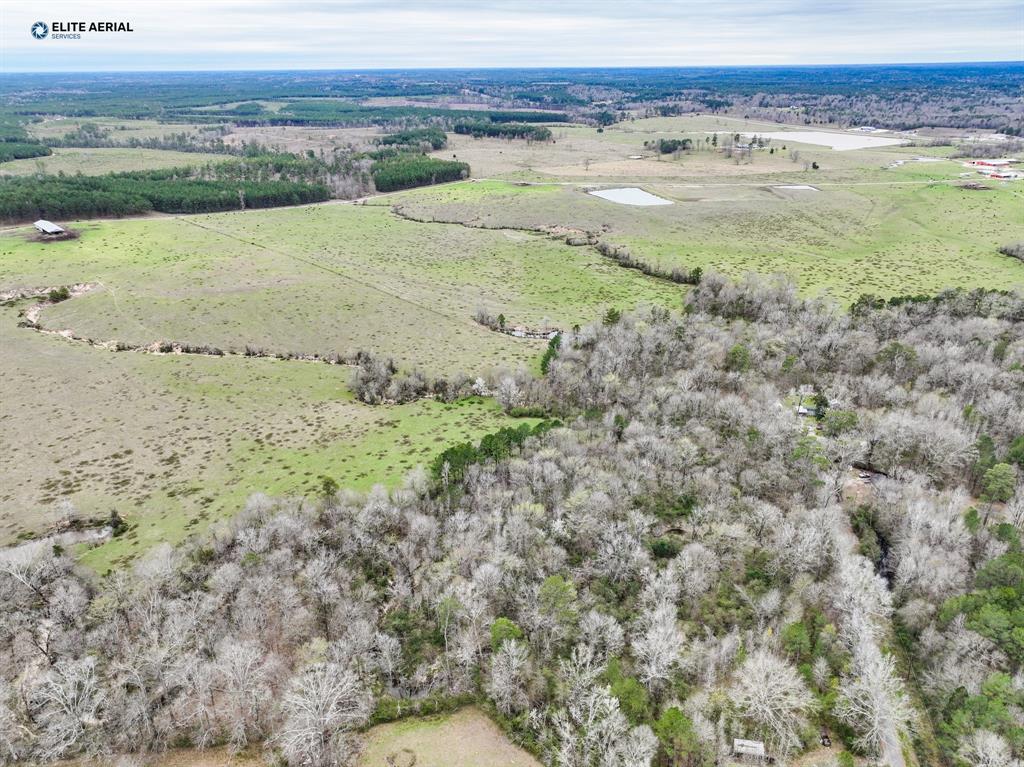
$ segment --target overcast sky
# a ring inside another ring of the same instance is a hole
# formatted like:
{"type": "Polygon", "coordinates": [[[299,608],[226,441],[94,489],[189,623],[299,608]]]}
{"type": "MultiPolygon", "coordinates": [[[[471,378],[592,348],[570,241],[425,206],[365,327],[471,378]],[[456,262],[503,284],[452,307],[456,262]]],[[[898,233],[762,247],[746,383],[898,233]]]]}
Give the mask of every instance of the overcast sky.
{"type": "Polygon", "coordinates": [[[634,66],[1003,61],[1024,59],[1024,3],[1019,0],[697,0],[608,1],[552,0],[548,2],[467,0],[131,0],[0,0],[0,71],[41,71],[581,66],[634,66]],[[29,31],[34,21],[129,21],[133,33],[83,33],[79,40],[34,39],[29,31]]]}

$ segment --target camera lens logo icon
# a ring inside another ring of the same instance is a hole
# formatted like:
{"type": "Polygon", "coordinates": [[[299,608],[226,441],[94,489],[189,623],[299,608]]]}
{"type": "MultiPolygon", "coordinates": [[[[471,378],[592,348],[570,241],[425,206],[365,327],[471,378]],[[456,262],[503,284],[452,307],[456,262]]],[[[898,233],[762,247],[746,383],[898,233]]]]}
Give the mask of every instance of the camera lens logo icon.
{"type": "Polygon", "coordinates": [[[31,33],[34,38],[38,40],[44,39],[48,36],[49,30],[48,24],[42,21],[36,21],[31,28],[31,33]]]}

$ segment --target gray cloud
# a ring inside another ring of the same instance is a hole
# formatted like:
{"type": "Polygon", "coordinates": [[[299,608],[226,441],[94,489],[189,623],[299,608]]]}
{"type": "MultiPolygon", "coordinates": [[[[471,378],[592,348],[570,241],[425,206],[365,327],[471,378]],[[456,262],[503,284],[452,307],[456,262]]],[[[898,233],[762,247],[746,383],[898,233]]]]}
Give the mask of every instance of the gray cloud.
{"type": "Polygon", "coordinates": [[[660,0],[633,3],[572,0],[536,2],[445,0],[175,0],[91,0],[87,3],[62,0],[29,4],[0,3],[0,67],[4,71],[55,71],[418,67],[682,65],[859,63],[1024,59],[1024,5],[1015,0],[977,0],[971,3],[947,0],[779,0],[699,2],[660,0]],[[87,34],[80,40],[33,40],[27,32],[32,22],[38,20],[131,20],[136,30],[130,35],[87,34]]]}

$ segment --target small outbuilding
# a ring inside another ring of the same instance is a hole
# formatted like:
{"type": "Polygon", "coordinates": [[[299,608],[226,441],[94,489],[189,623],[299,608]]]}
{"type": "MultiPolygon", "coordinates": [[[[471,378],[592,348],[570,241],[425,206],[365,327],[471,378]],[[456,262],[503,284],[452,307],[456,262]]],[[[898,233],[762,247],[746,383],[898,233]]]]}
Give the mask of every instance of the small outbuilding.
{"type": "Polygon", "coordinates": [[[33,223],[35,228],[44,235],[53,236],[65,234],[65,230],[61,227],[49,221],[43,220],[38,220],[33,223]]]}

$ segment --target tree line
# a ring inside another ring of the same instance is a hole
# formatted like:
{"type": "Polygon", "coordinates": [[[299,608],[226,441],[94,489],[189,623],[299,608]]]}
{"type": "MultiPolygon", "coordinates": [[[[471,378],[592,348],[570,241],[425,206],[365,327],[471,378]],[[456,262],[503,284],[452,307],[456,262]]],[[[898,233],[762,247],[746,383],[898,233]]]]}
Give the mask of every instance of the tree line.
{"type": "Polygon", "coordinates": [[[467,163],[440,159],[414,154],[400,154],[395,157],[374,162],[371,168],[371,172],[376,189],[381,192],[389,192],[409,188],[461,180],[469,177],[470,168],[467,163]]]}
{"type": "Polygon", "coordinates": [[[102,176],[61,176],[0,178],[0,220],[15,222],[32,220],[37,218],[66,219],[96,216],[124,216],[156,211],[170,213],[196,213],[302,204],[326,200],[331,195],[324,185],[287,181],[260,181],[208,180],[174,176],[166,172],[156,171],[102,176]]]}
{"type": "Polygon", "coordinates": [[[552,137],[550,129],[541,126],[519,123],[495,123],[476,120],[456,123],[453,128],[454,132],[461,135],[469,135],[476,138],[485,137],[503,138],[510,139],[515,138],[533,141],[549,141],[552,137]]]}
{"type": "Polygon", "coordinates": [[[445,147],[447,143],[447,137],[444,131],[437,127],[427,127],[401,131],[387,135],[378,140],[380,145],[387,146],[404,146],[418,150],[421,145],[427,144],[434,150],[439,150],[445,147]]]}
{"type": "Polygon", "coordinates": [[[48,146],[38,143],[14,142],[6,142],[0,142],[0,163],[12,160],[47,156],[52,154],[52,150],[48,146]]]}

